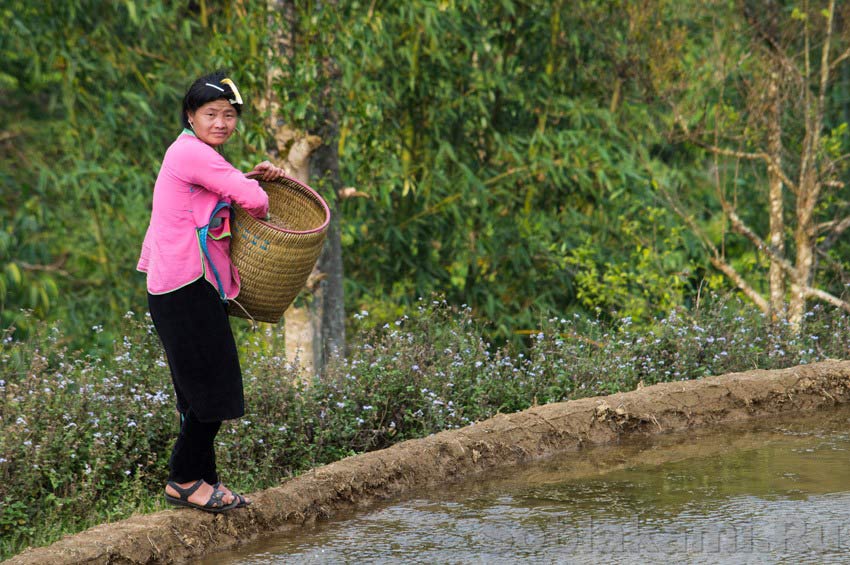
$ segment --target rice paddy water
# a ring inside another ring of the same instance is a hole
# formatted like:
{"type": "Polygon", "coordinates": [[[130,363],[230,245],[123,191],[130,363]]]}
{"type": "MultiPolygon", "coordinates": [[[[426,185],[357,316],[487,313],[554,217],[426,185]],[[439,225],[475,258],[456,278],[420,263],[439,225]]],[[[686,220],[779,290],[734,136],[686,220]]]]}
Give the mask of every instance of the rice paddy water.
{"type": "Polygon", "coordinates": [[[259,540],[232,553],[216,554],[200,562],[251,565],[283,563],[513,563],[521,561],[552,563],[644,563],[648,561],[702,563],[845,563],[850,556],[850,406],[829,411],[644,438],[627,437],[622,444],[588,448],[531,464],[471,478],[466,482],[423,490],[403,500],[259,540]]]}

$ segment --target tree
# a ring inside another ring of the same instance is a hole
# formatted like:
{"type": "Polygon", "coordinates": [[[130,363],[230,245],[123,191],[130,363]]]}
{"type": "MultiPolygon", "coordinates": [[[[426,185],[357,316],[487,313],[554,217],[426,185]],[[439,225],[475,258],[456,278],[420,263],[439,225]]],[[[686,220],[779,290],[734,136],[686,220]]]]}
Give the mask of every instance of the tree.
{"type": "Polygon", "coordinates": [[[273,159],[277,159],[293,178],[321,189],[333,210],[325,246],[308,284],[310,295],[306,305],[292,305],[285,315],[287,356],[292,360],[297,356],[308,373],[321,373],[331,356],[344,354],[345,344],[343,277],[339,209],[336,196],[341,186],[336,142],[338,137],[338,114],[334,103],[336,71],[332,55],[321,49],[313,42],[317,34],[315,13],[334,8],[321,5],[298,7],[295,2],[284,0],[270,0],[268,26],[270,44],[266,83],[266,96],[262,105],[267,117],[268,131],[272,140],[270,152],[273,159]],[[297,105],[298,96],[292,94],[300,88],[309,103],[319,109],[310,119],[300,119],[285,105],[297,105]],[[319,70],[313,75],[299,71],[306,61],[311,61],[307,68],[319,70]]]}
{"type": "Polygon", "coordinates": [[[836,76],[850,61],[850,10],[836,11],[836,1],[792,3],[767,0],[740,2],[731,14],[716,19],[718,42],[691,76],[697,89],[683,89],[674,100],[674,118],[685,140],[705,149],[712,158],[711,167],[722,223],[717,225],[715,216],[702,226],[692,210],[679,202],[674,204],[709,251],[711,264],[774,320],[785,320],[798,327],[808,300],[820,300],[850,312],[850,305],[837,288],[832,292],[821,287],[818,262],[829,259],[829,252],[850,225],[847,184],[841,179],[848,169],[847,122],[840,122],[841,106],[833,104],[836,76]],[[744,240],[753,246],[767,266],[767,276],[756,261],[748,268],[736,254],[744,240]],[[735,36],[748,37],[748,44],[736,43],[735,36]],[[755,196],[765,199],[757,206],[752,205],[755,196]]]}

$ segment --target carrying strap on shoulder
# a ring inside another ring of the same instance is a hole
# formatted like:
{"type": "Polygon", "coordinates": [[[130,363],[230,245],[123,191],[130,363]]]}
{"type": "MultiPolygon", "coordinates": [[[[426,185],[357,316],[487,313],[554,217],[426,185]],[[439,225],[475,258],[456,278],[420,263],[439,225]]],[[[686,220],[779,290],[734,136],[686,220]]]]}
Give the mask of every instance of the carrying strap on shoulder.
{"type": "Polygon", "coordinates": [[[226,303],[228,300],[222,284],[220,276],[210,256],[207,244],[207,239],[209,234],[210,224],[218,212],[225,208],[231,208],[227,202],[220,201],[216,206],[211,214],[210,219],[206,225],[197,229],[200,243],[203,253],[212,270],[218,289],[221,300],[226,303]]]}

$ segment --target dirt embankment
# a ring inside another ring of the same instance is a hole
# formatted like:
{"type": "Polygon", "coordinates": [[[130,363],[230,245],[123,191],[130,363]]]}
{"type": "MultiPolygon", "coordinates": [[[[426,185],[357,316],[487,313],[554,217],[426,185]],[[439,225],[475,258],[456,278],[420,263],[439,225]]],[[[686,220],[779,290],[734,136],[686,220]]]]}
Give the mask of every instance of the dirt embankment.
{"type": "Polygon", "coordinates": [[[150,515],[135,516],[116,523],[101,525],[43,548],[31,549],[5,562],[9,564],[132,563],[179,562],[228,548],[264,533],[296,527],[313,520],[331,517],[339,510],[365,506],[423,486],[456,480],[482,471],[592,445],[621,440],[634,435],[647,435],[773,414],[813,410],[850,401],[850,361],[829,361],[781,370],[738,373],[692,381],[659,384],[630,392],[539,406],[512,415],[501,415],[465,428],[443,432],[422,439],[407,441],[381,451],[359,455],[316,469],[276,487],[251,495],[255,502],[251,507],[221,515],[212,515],[190,510],[169,510],[150,515]]]}

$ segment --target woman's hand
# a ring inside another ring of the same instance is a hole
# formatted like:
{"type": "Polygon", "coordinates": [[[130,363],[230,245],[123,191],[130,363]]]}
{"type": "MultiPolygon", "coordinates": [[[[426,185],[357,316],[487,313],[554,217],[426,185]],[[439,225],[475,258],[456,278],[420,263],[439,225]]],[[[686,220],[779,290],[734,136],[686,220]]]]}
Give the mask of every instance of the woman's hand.
{"type": "Polygon", "coordinates": [[[246,177],[253,177],[265,181],[272,181],[277,180],[285,176],[283,169],[277,167],[268,161],[264,161],[255,166],[253,170],[245,174],[246,177]]]}

